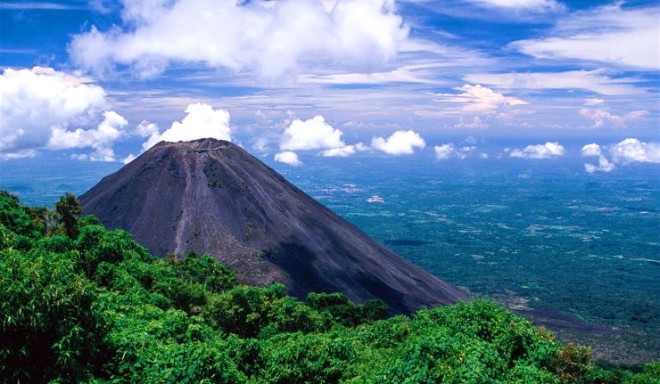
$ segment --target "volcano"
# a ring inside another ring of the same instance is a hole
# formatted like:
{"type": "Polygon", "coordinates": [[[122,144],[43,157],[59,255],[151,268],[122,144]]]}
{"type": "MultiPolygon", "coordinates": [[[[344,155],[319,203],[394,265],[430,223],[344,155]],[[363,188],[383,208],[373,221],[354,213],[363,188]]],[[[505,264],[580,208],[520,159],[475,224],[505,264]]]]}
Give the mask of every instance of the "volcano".
{"type": "Polygon", "coordinates": [[[236,272],[240,282],[250,285],[263,286],[278,282],[286,286],[289,294],[303,298],[310,292],[340,292],[357,302],[373,299],[382,299],[393,313],[409,313],[420,308],[454,303],[468,298],[465,292],[440,280],[390,251],[287,181],[276,172],[238,146],[229,142],[212,139],[204,139],[188,142],[161,142],[113,174],[106,177],[79,198],[86,213],[95,215],[107,228],[128,230],[139,243],[161,258],[171,252],[180,256],[190,250],[210,254],[236,272]]]}

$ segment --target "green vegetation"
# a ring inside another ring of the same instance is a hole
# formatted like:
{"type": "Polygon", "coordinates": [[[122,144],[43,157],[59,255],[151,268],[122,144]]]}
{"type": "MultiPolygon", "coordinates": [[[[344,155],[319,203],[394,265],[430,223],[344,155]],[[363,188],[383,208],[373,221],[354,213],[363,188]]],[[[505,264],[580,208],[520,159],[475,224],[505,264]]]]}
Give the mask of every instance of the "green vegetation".
{"type": "Polygon", "coordinates": [[[0,193],[0,377],[7,382],[180,383],[657,383],[660,378],[660,363],[647,364],[642,373],[594,368],[589,348],[557,342],[552,334],[488,301],[477,301],[417,312],[412,318],[397,316],[386,319],[386,308],[378,301],[355,304],[341,294],[310,294],[305,303],[286,295],[282,284],[258,289],[237,284],[234,274],[209,256],[190,253],[181,259],[156,259],[123,231],[108,231],[92,217],[76,218],[80,208],[74,196],[62,197],[55,212],[22,206],[17,198],[5,192],[0,193]]]}

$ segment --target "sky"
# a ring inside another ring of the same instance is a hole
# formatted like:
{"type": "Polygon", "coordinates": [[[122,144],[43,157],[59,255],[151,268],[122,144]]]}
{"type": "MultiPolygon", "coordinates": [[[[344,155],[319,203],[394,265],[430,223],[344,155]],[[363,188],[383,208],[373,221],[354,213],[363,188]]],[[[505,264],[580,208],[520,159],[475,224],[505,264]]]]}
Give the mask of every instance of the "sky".
{"type": "Polygon", "coordinates": [[[66,158],[76,161],[128,162],[158,142],[211,137],[234,141],[254,154],[293,166],[305,166],[304,157],[407,156],[422,152],[434,154],[435,160],[507,158],[536,161],[572,155],[581,158],[586,173],[609,172],[639,163],[660,163],[660,7],[656,1],[466,0],[130,0],[4,1],[0,2],[0,167],[31,158],[66,158]]]}

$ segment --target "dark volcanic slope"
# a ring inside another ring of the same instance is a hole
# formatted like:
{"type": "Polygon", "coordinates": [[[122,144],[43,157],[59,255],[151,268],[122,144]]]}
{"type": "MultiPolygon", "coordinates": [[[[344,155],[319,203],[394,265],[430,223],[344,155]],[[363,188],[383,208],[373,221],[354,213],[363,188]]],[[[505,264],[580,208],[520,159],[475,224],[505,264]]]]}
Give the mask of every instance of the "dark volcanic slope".
{"type": "Polygon", "coordinates": [[[122,228],[132,233],[137,241],[160,257],[171,251],[181,255],[189,250],[211,254],[236,271],[241,281],[251,285],[266,285],[276,282],[284,283],[292,295],[303,297],[310,291],[339,291],[359,302],[376,297],[385,301],[393,312],[407,313],[420,307],[452,303],[468,297],[461,290],[443,282],[388,250],[288,182],[284,178],[236,145],[223,141],[205,139],[190,142],[160,143],[112,175],[108,176],[79,198],[87,213],[95,215],[110,229],[122,228]]]}

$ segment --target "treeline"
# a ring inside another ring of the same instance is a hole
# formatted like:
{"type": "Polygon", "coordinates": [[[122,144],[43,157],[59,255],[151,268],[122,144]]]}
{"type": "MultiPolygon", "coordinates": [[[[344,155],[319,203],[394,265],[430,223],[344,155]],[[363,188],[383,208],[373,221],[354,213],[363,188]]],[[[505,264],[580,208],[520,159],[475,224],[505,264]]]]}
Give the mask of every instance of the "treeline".
{"type": "Polygon", "coordinates": [[[180,259],[159,259],[152,256],[125,231],[108,231],[92,216],[77,218],[81,208],[73,195],[65,195],[52,210],[24,207],[14,195],[0,191],[0,379],[8,383],[71,382],[116,383],[524,383],[657,383],[660,376],[660,363],[648,364],[641,373],[595,368],[588,347],[560,343],[548,332],[488,301],[477,301],[417,312],[412,318],[401,316],[388,318],[386,305],[376,300],[357,305],[341,294],[310,294],[304,302],[287,296],[282,284],[259,289],[237,284],[235,274],[208,255],[189,254],[180,259]]]}

